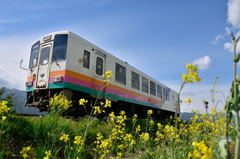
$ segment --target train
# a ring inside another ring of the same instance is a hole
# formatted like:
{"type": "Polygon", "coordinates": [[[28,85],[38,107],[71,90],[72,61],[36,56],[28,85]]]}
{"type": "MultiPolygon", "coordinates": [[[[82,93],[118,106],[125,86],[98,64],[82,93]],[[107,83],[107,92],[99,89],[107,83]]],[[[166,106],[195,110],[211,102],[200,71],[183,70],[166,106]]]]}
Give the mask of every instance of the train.
{"type": "MultiPolygon", "coordinates": [[[[69,31],[59,31],[45,35],[39,39],[32,45],[31,49],[26,87],[27,98],[26,102],[26,106],[37,107],[42,111],[46,111],[49,99],[55,94],[61,92],[70,100],[77,105],[77,101],[82,98],[88,99],[92,101],[99,97],[99,100],[108,99],[112,101],[112,110],[116,111],[125,110],[129,115],[134,114],[139,114],[139,116],[146,114],[147,110],[152,109],[156,117],[169,115],[173,115],[178,112],[178,93],[127,63],[79,36],[69,31]],[[102,89],[104,84],[103,80],[102,80],[104,72],[111,69],[112,73],[112,78],[108,83],[108,85],[102,89]]],[[[76,108],[69,112],[77,114],[82,114],[81,109],[76,108]]]]}

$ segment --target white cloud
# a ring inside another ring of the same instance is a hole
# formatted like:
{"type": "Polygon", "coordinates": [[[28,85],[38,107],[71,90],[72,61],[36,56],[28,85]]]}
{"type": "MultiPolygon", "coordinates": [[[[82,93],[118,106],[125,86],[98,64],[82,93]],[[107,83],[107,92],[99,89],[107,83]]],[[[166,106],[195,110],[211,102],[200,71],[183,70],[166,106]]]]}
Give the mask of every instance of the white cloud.
{"type": "Polygon", "coordinates": [[[217,44],[219,40],[223,39],[224,36],[222,34],[218,34],[212,42],[213,44],[217,44]]]}
{"type": "Polygon", "coordinates": [[[240,28],[240,0],[229,0],[227,6],[228,4],[228,22],[235,28],[240,28]]]}
{"type": "Polygon", "coordinates": [[[199,58],[193,61],[192,63],[197,65],[201,71],[202,70],[203,70],[208,68],[212,60],[211,60],[209,56],[206,56],[199,58]]]}
{"type": "Polygon", "coordinates": [[[23,58],[24,60],[24,64],[26,67],[28,62],[30,51],[30,49],[33,42],[32,37],[28,36],[16,36],[12,37],[8,36],[10,37],[4,37],[0,38],[0,80],[3,80],[7,82],[7,83],[6,87],[10,88],[25,89],[25,81],[27,76],[27,72],[19,68],[19,64],[21,59],[23,58]]]}
{"type": "Polygon", "coordinates": [[[229,35],[231,34],[231,28],[227,27],[225,27],[226,34],[229,35]]]}
{"type": "MultiPolygon", "coordinates": [[[[205,113],[206,111],[203,102],[203,100],[207,100],[209,103],[209,107],[208,112],[209,112],[211,108],[216,107],[218,111],[222,110],[224,107],[225,101],[230,89],[230,83],[228,84],[218,84],[217,83],[215,91],[216,89],[218,92],[219,93],[215,93],[215,98],[217,99],[215,103],[218,103],[215,107],[213,103],[212,104],[211,90],[213,87],[213,85],[211,84],[207,84],[195,83],[193,84],[189,84],[184,87],[183,90],[181,97],[181,100],[183,100],[187,98],[189,98],[193,101],[190,103],[184,103],[184,101],[181,105],[181,112],[191,112],[197,110],[198,110],[202,113],[205,113]]],[[[179,90],[179,86],[181,85],[173,84],[171,84],[175,82],[170,81],[172,82],[163,82],[166,84],[171,88],[177,91],[179,90]]]]}
{"type": "MultiPolygon", "coordinates": [[[[225,43],[224,44],[224,48],[230,52],[233,53],[233,46],[231,42],[227,42],[225,43]]],[[[240,51],[240,43],[238,43],[237,47],[236,51],[237,49],[237,53],[239,53],[240,51]]]]}

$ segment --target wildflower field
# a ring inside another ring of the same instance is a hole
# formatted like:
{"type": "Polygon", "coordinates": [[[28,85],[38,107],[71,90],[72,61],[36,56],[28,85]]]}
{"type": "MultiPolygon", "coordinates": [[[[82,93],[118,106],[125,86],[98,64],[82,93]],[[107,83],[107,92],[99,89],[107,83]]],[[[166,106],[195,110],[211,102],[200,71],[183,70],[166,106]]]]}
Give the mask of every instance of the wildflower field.
{"type": "MultiPolygon", "coordinates": [[[[200,82],[199,71],[197,65],[189,64],[186,65],[186,72],[182,76],[182,82],[179,93],[176,112],[176,116],[170,116],[161,120],[152,118],[155,112],[150,109],[146,112],[146,119],[139,119],[137,115],[129,116],[123,111],[117,114],[115,112],[107,113],[112,106],[111,101],[107,99],[96,99],[92,102],[85,99],[80,99],[77,106],[86,109],[89,103],[95,103],[91,106],[91,110],[87,116],[77,119],[73,119],[64,117],[64,112],[75,105],[64,96],[63,93],[55,94],[49,101],[49,114],[41,117],[25,117],[14,114],[11,98],[0,98],[0,158],[47,159],[79,159],[98,158],[102,159],[109,158],[118,159],[123,158],[136,159],[140,158],[145,159],[221,159],[230,158],[239,159],[240,132],[239,127],[239,105],[240,101],[239,88],[240,80],[236,73],[236,65],[240,60],[240,55],[237,56],[235,48],[234,65],[235,70],[234,78],[231,90],[225,105],[225,109],[219,112],[214,109],[208,114],[200,114],[196,111],[193,117],[188,121],[182,121],[177,115],[180,109],[181,101],[181,92],[186,84],[200,82]],[[100,114],[104,114],[104,118],[98,118],[100,114]]],[[[111,79],[111,71],[107,71],[103,76],[103,81],[107,84],[111,79]]],[[[240,37],[236,38],[232,34],[232,40],[235,47],[240,37]]],[[[191,99],[187,98],[183,102],[191,102],[191,99]]]]}
{"type": "MultiPolygon", "coordinates": [[[[168,120],[152,120],[151,115],[155,112],[148,110],[146,119],[138,119],[136,114],[131,119],[126,116],[124,110],[118,114],[110,113],[107,119],[98,119],[94,117],[89,122],[87,117],[77,120],[67,119],[55,113],[51,113],[43,117],[27,117],[17,116],[13,114],[8,114],[2,117],[0,124],[0,158],[42,158],[46,159],[55,158],[164,158],[220,158],[220,150],[218,145],[220,138],[224,135],[225,129],[225,117],[221,111],[216,117],[216,111],[214,110],[209,114],[204,114],[200,116],[196,113],[194,117],[189,122],[183,121],[179,121],[178,128],[173,125],[175,119],[170,117],[168,120]],[[84,140],[84,134],[88,124],[87,135],[84,140]]],[[[1,110],[5,112],[11,111],[6,101],[1,101],[1,110]]]]}

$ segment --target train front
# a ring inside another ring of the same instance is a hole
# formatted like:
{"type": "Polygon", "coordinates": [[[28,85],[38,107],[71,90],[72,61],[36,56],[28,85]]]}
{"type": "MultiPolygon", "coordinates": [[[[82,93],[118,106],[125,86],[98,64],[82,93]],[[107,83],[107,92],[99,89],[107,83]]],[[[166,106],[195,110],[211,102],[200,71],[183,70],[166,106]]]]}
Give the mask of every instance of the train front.
{"type": "Polygon", "coordinates": [[[32,46],[30,56],[28,76],[26,84],[27,100],[26,105],[29,106],[37,107],[41,110],[46,110],[46,106],[50,97],[54,94],[63,91],[57,87],[61,84],[63,79],[62,72],[63,74],[66,66],[66,62],[67,50],[68,46],[69,32],[57,32],[55,33],[49,34],[45,36],[39,40],[32,46]]]}

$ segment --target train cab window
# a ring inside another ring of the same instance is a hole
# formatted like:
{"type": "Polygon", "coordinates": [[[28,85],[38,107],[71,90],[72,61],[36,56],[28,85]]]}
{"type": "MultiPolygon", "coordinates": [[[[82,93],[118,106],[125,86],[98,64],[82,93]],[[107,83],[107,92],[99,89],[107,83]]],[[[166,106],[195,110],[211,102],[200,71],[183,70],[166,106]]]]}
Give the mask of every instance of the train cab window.
{"type": "Polygon", "coordinates": [[[83,62],[83,66],[84,68],[88,68],[89,70],[90,56],[90,52],[89,52],[85,50],[84,49],[83,62]]]}
{"type": "Polygon", "coordinates": [[[50,47],[45,47],[41,49],[40,62],[41,66],[42,65],[48,64],[49,59],[50,47]]]}
{"type": "Polygon", "coordinates": [[[157,97],[162,98],[162,87],[159,85],[157,85],[157,97]]]}
{"type": "Polygon", "coordinates": [[[102,75],[103,73],[103,59],[99,57],[97,57],[96,60],[96,74],[98,75],[102,75]]]}
{"type": "Polygon", "coordinates": [[[117,63],[116,62],[115,73],[115,81],[120,83],[126,85],[126,68],[123,66],[117,63]]]}
{"type": "Polygon", "coordinates": [[[54,39],[53,53],[52,57],[52,61],[59,61],[64,60],[66,59],[67,47],[68,39],[68,35],[66,34],[58,34],[60,35],[56,35],[54,39]]]}
{"type": "Polygon", "coordinates": [[[37,42],[32,46],[31,51],[30,59],[29,63],[29,67],[30,69],[36,66],[37,65],[39,50],[40,46],[40,42],[39,41],[37,42]]]}
{"type": "Polygon", "coordinates": [[[142,91],[146,93],[150,92],[149,91],[148,88],[149,87],[148,84],[148,79],[144,77],[142,77],[142,91]]]}
{"type": "Polygon", "coordinates": [[[156,96],[156,83],[155,83],[151,81],[150,82],[150,94],[156,96]]]}
{"type": "Polygon", "coordinates": [[[138,90],[140,89],[140,75],[132,71],[132,88],[134,88],[138,90]]]}

